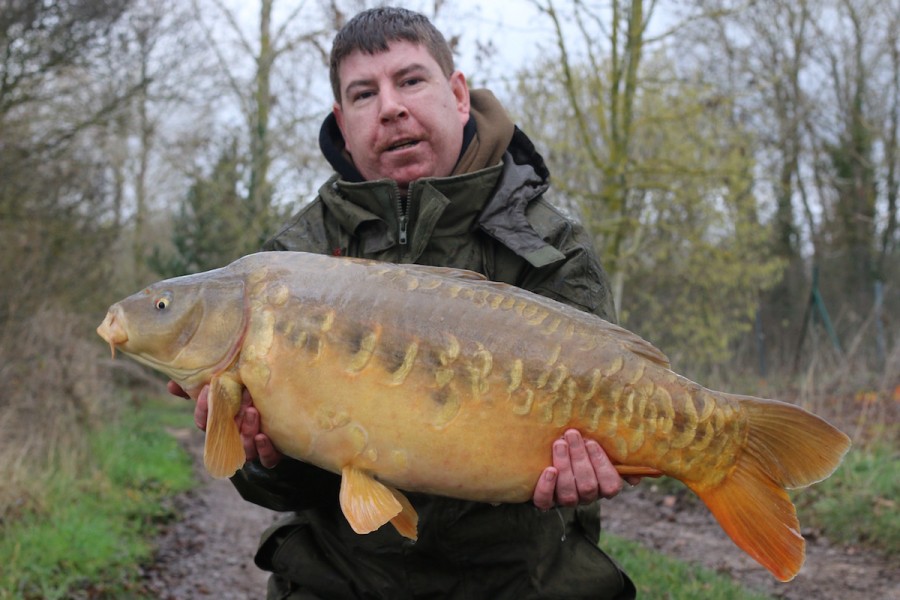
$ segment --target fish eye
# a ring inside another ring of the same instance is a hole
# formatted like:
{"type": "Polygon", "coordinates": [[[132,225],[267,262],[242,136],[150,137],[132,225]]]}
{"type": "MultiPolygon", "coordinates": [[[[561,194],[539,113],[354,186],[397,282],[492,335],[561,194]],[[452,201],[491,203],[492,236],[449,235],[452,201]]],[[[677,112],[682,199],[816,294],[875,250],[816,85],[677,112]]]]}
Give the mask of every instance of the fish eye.
{"type": "Polygon", "coordinates": [[[167,293],[157,298],[154,302],[154,306],[157,310],[161,311],[166,309],[169,305],[171,301],[171,296],[167,293]]]}

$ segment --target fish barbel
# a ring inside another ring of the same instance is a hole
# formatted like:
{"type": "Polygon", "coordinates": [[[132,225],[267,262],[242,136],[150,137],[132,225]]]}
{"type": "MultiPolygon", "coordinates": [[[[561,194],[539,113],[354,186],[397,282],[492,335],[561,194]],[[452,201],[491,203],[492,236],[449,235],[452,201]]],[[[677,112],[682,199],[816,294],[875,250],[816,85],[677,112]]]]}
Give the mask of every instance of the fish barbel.
{"type": "Polygon", "coordinates": [[[415,539],[417,516],[400,489],[494,503],[528,501],[548,460],[551,443],[570,427],[599,442],[621,473],[661,473],[681,480],[702,499],[734,542],[782,581],[792,579],[803,563],[805,550],[793,504],[784,489],[806,486],[830,476],[850,446],[849,438],[822,419],[794,405],[709,390],[671,371],[666,356],[640,337],[602,319],[550,299],[465,271],[288,252],[267,252],[247,256],[221,269],[162,281],[112,306],[97,331],[111,346],[168,376],[194,397],[204,385],[211,384],[204,462],[213,477],[230,477],[246,459],[235,420],[245,386],[261,416],[262,429],[282,453],[342,475],[340,503],[354,531],[368,533],[390,521],[405,536],[415,539]]]}

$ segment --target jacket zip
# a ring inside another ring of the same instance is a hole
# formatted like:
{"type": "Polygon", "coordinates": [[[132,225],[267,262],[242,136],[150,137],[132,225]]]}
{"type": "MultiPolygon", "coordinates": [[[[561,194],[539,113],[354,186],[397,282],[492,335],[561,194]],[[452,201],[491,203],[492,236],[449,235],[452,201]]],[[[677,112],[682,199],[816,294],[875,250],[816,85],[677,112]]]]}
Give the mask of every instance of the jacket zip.
{"type": "Polygon", "coordinates": [[[406,197],[406,202],[400,192],[399,187],[394,181],[394,188],[397,200],[397,210],[399,230],[398,233],[398,241],[401,246],[406,246],[408,243],[408,225],[409,221],[408,212],[408,205],[410,194],[412,190],[412,182],[410,185],[406,197]]]}

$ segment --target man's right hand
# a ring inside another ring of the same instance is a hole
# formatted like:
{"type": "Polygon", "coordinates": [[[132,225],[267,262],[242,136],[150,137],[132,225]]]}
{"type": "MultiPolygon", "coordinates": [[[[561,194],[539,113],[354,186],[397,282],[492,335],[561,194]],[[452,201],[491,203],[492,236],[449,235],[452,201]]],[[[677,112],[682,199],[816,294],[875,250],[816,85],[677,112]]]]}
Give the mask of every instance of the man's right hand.
{"type": "MultiPolygon", "coordinates": [[[[242,399],[242,405],[234,419],[240,433],[247,461],[259,460],[260,464],[267,468],[274,468],[284,456],[274,446],[268,436],[261,431],[260,415],[253,405],[251,397],[248,390],[244,389],[242,399]]],[[[196,399],[194,414],[195,425],[201,430],[205,432],[208,414],[208,398],[209,386],[205,385],[200,391],[196,399]]],[[[168,381],[167,388],[170,394],[185,398],[190,399],[192,397],[173,381],[168,381]]]]}

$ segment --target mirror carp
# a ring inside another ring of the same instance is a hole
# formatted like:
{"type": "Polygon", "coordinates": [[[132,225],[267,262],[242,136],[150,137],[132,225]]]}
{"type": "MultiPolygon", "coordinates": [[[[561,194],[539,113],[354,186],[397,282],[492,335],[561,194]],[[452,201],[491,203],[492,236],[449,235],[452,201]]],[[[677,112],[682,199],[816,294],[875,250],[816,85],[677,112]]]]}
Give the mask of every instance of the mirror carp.
{"type": "Polygon", "coordinates": [[[549,465],[551,444],[570,427],[599,442],[621,474],[666,475],[679,479],[700,497],[735,543],[783,582],[796,576],[806,552],[795,509],[785,489],[804,487],[830,476],[850,446],[850,438],[822,419],[792,404],[710,390],[673,372],[666,357],[642,338],[603,319],[548,298],[465,271],[416,265],[402,265],[295,252],[266,252],[246,256],[223,268],[159,282],[113,305],[97,331],[113,348],[168,376],[194,397],[205,384],[211,385],[204,462],[213,477],[230,477],[246,459],[235,420],[246,387],[261,417],[262,429],[282,453],[342,475],[341,509],[355,531],[366,534],[390,522],[405,536],[416,539],[416,513],[400,489],[492,503],[529,501],[541,472],[549,465]]]}

